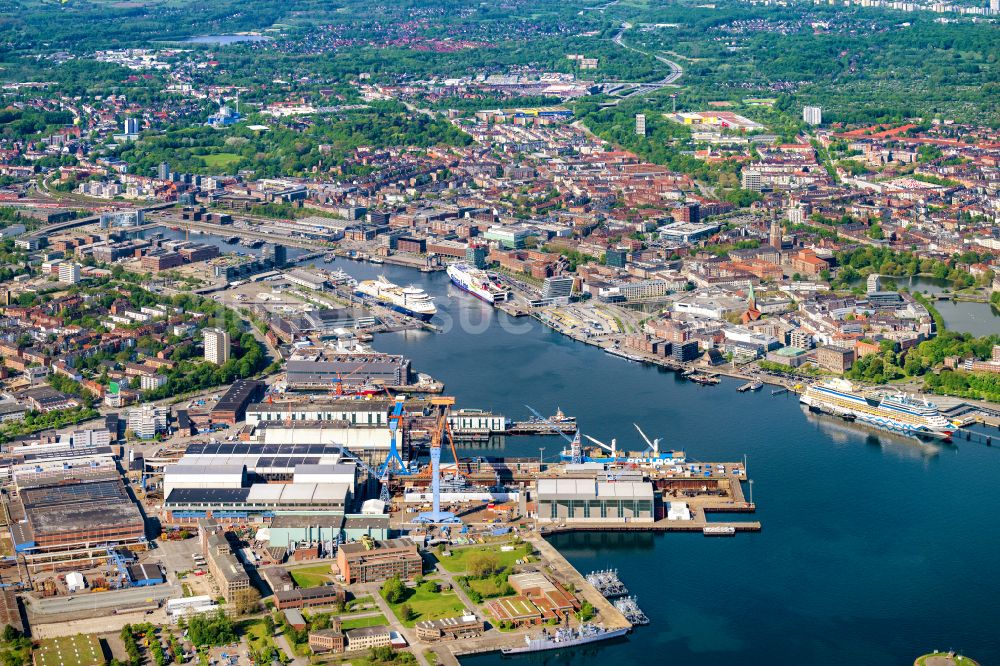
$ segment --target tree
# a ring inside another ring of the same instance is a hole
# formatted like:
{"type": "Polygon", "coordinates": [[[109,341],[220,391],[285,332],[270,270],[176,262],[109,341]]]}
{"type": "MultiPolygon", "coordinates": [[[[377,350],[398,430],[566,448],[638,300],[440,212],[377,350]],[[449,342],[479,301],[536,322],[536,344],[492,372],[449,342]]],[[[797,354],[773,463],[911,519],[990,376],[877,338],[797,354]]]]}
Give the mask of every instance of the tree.
{"type": "Polygon", "coordinates": [[[401,602],[406,597],[406,588],[398,576],[394,576],[385,581],[381,589],[381,594],[389,603],[394,604],[401,602]]]}
{"type": "Polygon", "coordinates": [[[257,589],[251,588],[236,591],[232,601],[235,612],[240,615],[246,615],[254,612],[258,609],[261,596],[257,589]]]}
{"type": "Polygon", "coordinates": [[[269,636],[273,636],[276,628],[275,623],[271,615],[265,615],[263,622],[266,635],[269,636]]]}
{"type": "Polygon", "coordinates": [[[399,609],[400,615],[404,621],[409,621],[413,620],[416,616],[416,614],[411,607],[407,604],[403,604],[399,609]]]}
{"type": "Polygon", "coordinates": [[[577,614],[581,621],[586,622],[592,619],[596,615],[593,605],[588,601],[584,601],[582,604],[580,609],[577,614]]]}
{"type": "Polygon", "coordinates": [[[481,551],[469,555],[466,559],[466,567],[472,577],[484,577],[489,576],[498,571],[500,567],[499,559],[496,553],[481,551]]]}

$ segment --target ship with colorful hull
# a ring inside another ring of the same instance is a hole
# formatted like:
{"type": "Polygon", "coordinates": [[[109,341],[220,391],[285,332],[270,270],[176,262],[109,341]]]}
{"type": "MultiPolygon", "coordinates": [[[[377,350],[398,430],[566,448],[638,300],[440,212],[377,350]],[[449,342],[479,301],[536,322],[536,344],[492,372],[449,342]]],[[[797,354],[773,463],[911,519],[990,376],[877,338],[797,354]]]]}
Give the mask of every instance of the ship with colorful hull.
{"type": "Polygon", "coordinates": [[[486,271],[475,268],[465,263],[459,262],[448,266],[447,273],[452,283],[459,288],[492,305],[508,300],[510,296],[510,290],[502,284],[496,276],[491,274],[486,271]]]}
{"type": "Polygon", "coordinates": [[[812,410],[835,415],[850,420],[854,420],[895,432],[937,439],[949,439],[956,428],[940,412],[935,404],[900,393],[893,394],[885,393],[863,394],[848,381],[836,379],[830,381],[809,386],[800,397],[800,401],[812,410]]]}

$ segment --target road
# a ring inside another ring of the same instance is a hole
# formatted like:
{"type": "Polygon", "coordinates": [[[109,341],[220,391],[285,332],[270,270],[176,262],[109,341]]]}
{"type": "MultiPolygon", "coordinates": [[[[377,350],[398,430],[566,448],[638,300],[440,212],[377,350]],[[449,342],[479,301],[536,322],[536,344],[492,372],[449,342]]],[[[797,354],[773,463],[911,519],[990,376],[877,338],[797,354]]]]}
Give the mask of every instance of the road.
{"type": "Polygon", "coordinates": [[[621,98],[627,98],[643,94],[647,94],[675,84],[684,74],[683,68],[677,63],[657,54],[651,54],[624,43],[623,38],[624,34],[631,26],[624,23],[619,31],[612,40],[618,46],[647,56],[651,55],[656,59],[670,68],[670,73],[659,81],[651,83],[641,84],[629,93],[624,94],[621,98]]]}

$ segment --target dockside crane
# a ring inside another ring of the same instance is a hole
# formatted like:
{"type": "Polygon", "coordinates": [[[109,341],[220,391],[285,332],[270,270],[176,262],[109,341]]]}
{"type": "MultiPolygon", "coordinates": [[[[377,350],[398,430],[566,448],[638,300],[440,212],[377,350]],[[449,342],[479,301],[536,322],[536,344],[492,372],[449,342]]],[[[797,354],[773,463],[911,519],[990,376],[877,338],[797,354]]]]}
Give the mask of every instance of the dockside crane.
{"type": "Polygon", "coordinates": [[[455,402],[454,397],[437,397],[430,400],[437,413],[430,447],[432,495],[432,510],[418,515],[414,522],[423,524],[436,525],[456,524],[461,522],[459,518],[452,513],[441,510],[440,501],[440,494],[441,472],[440,468],[442,443],[445,437],[449,438],[456,465],[456,472],[459,464],[452,431],[448,419],[451,407],[455,402]]]}
{"type": "Polygon", "coordinates": [[[542,423],[549,426],[570,444],[571,459],[573,464],[581,464],[583,459],[581,439],[581,434],[578,427],[575,431],[572,437],[566,434],[560,426],[545,417],[535,409],[529,405],[525,405],[542,423]]]}

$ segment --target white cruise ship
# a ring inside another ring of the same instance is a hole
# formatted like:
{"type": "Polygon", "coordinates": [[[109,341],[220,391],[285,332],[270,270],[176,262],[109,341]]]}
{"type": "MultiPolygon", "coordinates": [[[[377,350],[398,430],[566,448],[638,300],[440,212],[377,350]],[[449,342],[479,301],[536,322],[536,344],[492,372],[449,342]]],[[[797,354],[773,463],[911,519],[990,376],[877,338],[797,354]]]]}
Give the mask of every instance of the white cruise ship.
{"type": "Polygon", "coordinates": [[[856,420],[889,430],[914,435],[945,439],[950,437],[955,428],[939,411],[935,404],[925,401],[919,401],[905,394],[863,395],[847,380],[835,379],[824,383],[809,386],[801,396],[799,401],[814,410],[840,416],[849,420],[856,420]]]}
{"type": "Polygon", "coordinates": [[[365,299],[371,299],[382,305],[389,307],[399,312],[425,321],[430,319],[437,311],[432,299],[423,289],[413,286],[401,287],[389,281],[384,276],[380,276],[375,280],[366,280],[359,282],[355,288],[355,293],[365,299]]]}
{"type": "Polygon", "coordinates": [[[492,305],[505,301],[510,297],[510,290],[506,287],[494,276],[485,271],[473,267],[465,263],[459,262],[448,266],[447,273],[452,283],[461,289],[492,305]]]}

